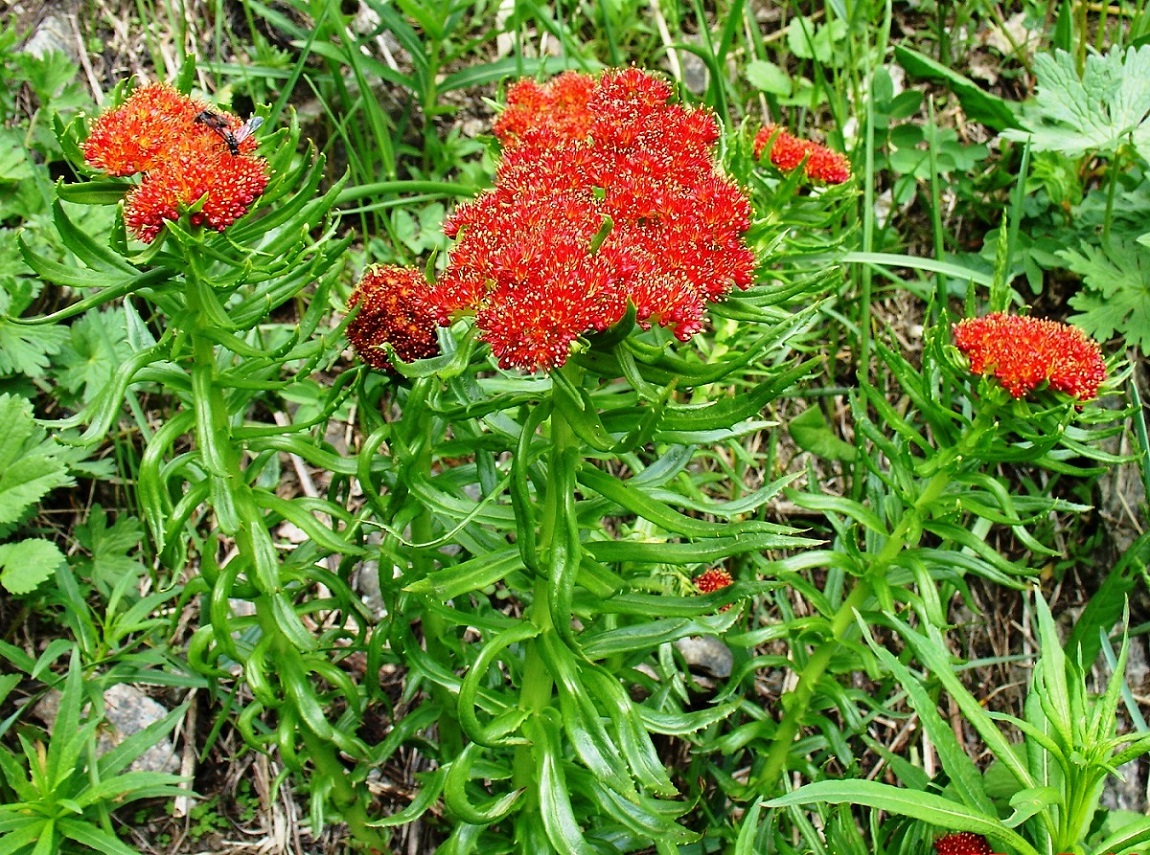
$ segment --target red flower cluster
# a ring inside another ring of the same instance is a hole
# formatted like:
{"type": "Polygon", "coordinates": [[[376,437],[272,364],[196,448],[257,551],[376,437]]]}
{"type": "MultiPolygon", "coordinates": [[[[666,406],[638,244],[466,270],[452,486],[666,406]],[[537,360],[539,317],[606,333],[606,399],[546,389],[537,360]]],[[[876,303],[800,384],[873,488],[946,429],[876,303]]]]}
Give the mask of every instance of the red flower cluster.
{"type": "Polygon", "coordinates": [[[937,855],[992,855],[992,848],[985,837],[971,832],[959,832],[946,835],[937,839],[934,844],[937,855]]]}
{"type": "Polygon", "coordinates": [[[348,304],[353,308],[359,305],[360,311],[347,327],[347,336],[359,356],[376,369],[390,371],[394,369],[381,345],[389,342],[401,360],[408,361],[437,355],[439,351],[436,329],[436,313],[431,301],[431,288],[418,269],[386,266],[375,266],[368,269],[351,294],[348,304]]]}
{"type": "Polygon", "coordinates": [[[143,173],[143,179],[126,195],[124,216],[127,227],[144,242],[153,241],[166,220],[176,220],[183,211],[191,211],[189,222],[221,231],[241,217],[265,188],[269,179],[266,160],[253,155],[257,142],[251,137],[236,136],[242,124],[239,118],[191,98],[162,83],[140,86],[120,106],[107,110],[95,119],[83,147],[86,163],[119,177],[143,173]]]}
{"type": "Polygon", "coordinates": [[[712,568],[705,571],[694,579],[694,583],[701,594],[709,594],[729,586],[734,582],[729,572],[721,568],[712,568]]]}
{"type": "Polygon", "coordinates": [[[769,156],[771,163],[784,172],[792,171],[806,160],[805,171],[808,177],[830,184],[844,184],[851,176],[850,162],[843,154],[833,151],[822,145],[796,137],[777,125],[769,124],[760,129],[753,140],[755,159],[761,158],[763,151],[770,145],[769,156]]]}
{"type": "Polygon", "coordinates": [[[1056,321],[994,313],[983,317],[963,320],[953,327],[954,344],[968,359],[972,373],[994,376],[1013,397],[1020,398],[1047,381],[1051,388],[1071,395],[1080,400],[1087,400],[1095,396],[1107,373],[1099,345],[1079,329],[1056,321]]]}
{"type": "Polygon", "coordinates": [[[685,341],[703,327],[705,302],[722,299],[733,287],[748,287],[756,259],[741,237],[750,225],[750,204],[737,186],[720,174],[710,153],[720,131],[711,113],[668,103],[672,87],[638,69],[608,70],[599,79],[569,71],[543,86],[527,79],[510,87],[507,108],[493,127],[504,148],[494,188],[459,208],[444,226],[448,236],[458,239],[433,296],[443,325],[459,314],[474,312],[481,333],[503,366],[546,371],[566,362],[572,342],[583,333],[602,331],[623,318],[632,303],[640,325],[660,324],[685,341]]]}

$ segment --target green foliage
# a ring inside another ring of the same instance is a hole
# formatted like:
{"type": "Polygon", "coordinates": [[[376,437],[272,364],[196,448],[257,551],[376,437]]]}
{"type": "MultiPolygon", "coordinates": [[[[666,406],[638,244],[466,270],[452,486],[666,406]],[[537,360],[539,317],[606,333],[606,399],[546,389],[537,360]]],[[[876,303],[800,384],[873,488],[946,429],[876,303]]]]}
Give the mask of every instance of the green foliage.
{"type": "Polygon", "coordinates": [[[1125,637],[1111,677],[1100,697],[1092,693],[1081,664],[1065,651],[1046,602],[1035,598],[1039,650],[1023,718],[986,711],[982,700],[967,690],[954,672],[943,634],[929,625],[920,633],[889,613],[886,619],[908,644],[926,672],[939,682],[995,758],[996,765],[982,776],[942,715],[925,679],[909,669],[862,626],[872,653],[894,674],[933,745],[948,780],[945,789],[933,784],[930,792],[919,792],[918,782],[905,781],[906,788],[860,780],[814,782],[766,804],[774,808],[800,804],[850,802],[909,817],[947,830],[968,831],[987,836],[997,848],[1006,847],[1023,855],[1075,851],[1093,853],[1125,852],[1150,840],[1150,821],[1119,822],[1116,830],[1098,815],[1102,781],[1120,765],[1150,753],[1150,734],[1117,733],[1117,717],[1128,646],[1125,637]],[[1025,737],[1021,744],[1011,743],[1002,725],[1013,727],[1025,737]]]}
{"type": "Polygon", "coordinates": [[[1094,337],[1104,341],[1118,334],[1124,334],[1129,343],[1150,355],[1150,249],[1138,243],[1115,238],[1098,247],[1083,243],[1080,252],[1072,249],[1061,250],[1056,254],[1067,263],[1069,269],[1083,278],[1084,289],[1070,300],[1077,313],[1072,320],[1094,337]]]}
{"type": "Polygon", "coordinates": [[[0,544],[0,583],[11,593],[17,595],[28,594],[49,578],[66,559],[62,551],[53,542],[40,538],[27,538],[19,541],[0,544]]]}
{"type": "MultiPolygon", "coordinates": [[[[60,459],[59,446],[35,425],[29,402],[4,393],[0,398],[0,423],[5,426],[0,436],[0,531],[12,532],[13,524],[23,520],[42,498],[52,490],[73,483],[66,464],[60,459]]],[[[63,552],[54,544],[39,537],[0,544],[0,583],[12,594],[28,594],[49,577],[64,560],[63,552]]]]}
{"type": "Polygon", "coordinates": [[[1006,129],[1004,138],[1028,141],[1037,151],[1056,151],[1068,157],[1078,157],[1091,151],[1113,157],[1125,143],[1131,143],[1146,157],[1150,156],[1150,93],[1144,83],[1150,73],[1150,46],[1122,50],[1116,47],[1103,54],[1089,54],[1081,73],[1073,56],[1064,51],[1036,55],[1033,66],[1038,80],[1038,91],[1033,108],[1024,110],[1020,122],[1025,130],[1006,129]]]}
{"type": "Polygon", "coordinates": [[[118,839],[108,819],[112,808],[138,799],[170,797],[181,793],[179,777],[157,772],[125,771],[131,762],[174,728],[185,710],[179,709],[128,738],[106,753],[96,757],[95,738],[103,718],[86,707],[91,698],[85,684],[78,651],[73,648],[59,697],[58,713],[50,735],[27,730],[19,733],[20,753],[0,745],[0,777],[15,797],[0,806],[0,846],[6,852],[52,855],[73,850],[77,844],[86,849],[118,855],[135,855],[136,850],[118,839]]]}
{"type": "MultiPolygon", "coordinates": [[[[1021,402],[969,374],[946,340],[949,312],[990,290],[994,310],[1020,274],[1037,294],[1060,264],[1085,280],[1071,304],[1093,335],[1123,334],[1145,349],[1145,108],[1146,46],[1079,55],[1036,52],[1037,100],[1023,111],[1000,97],[1033,43],[997,68],[1002,88],[965,62],[958,38],[984,43],[992,11],[968,4],[897,10],[907,28],[893,58],[919,84],[902,92],[888,53],[890,5],[833,3],[810,14],[753,4],[372,2],[354,19],[333,2],[245,3],[245,62],[204,62],[219,102],[272,101],[260,142],[276,177],[251,214],[221,235],[173,222],[150,248],[127,241],[118,208],[124,181],[74,181],[86,99],[64,59],[17,56],[13,33],[0,35],[0,267],[0,579],[41,657],[34,661],[6,635],[0,653],[19,674],[0,673],[0,851],[125,851],[112,814],[124,801],[173,795],[173,779],[138,778],[94,753],[100,683],[120,679],[198,689],[215,722],[202,754],[227,730],[280,764],[289,789],[310,801],[309,830],[344,822],[355,845],[390,852],[395,827],[416,822],[436,852],[923,853],[939,827],[983,832],[1010,852],[1126,853],[1144,845],[1146,824],[1096,810],[1098,784],[1111,764],[1146,749],[1145,736],[1114,736],[1119,677],[1094,696],[1036,597],[1043,654],[1022,716],[988,713],[952,657],[951,601],[969,597],[972,577],[996,597],[1014,597],[1045,565],[1088,570],[1093,479],[1123,460],[1098,448],[1119,433],[1124,412],[1045,396],[1021,402]],[[851,153],[857,177],[842,187],[820,187],[755,165],[746,134],[727,126],[718,156],[753,199],[757,286],[712,308],[713,327],[687,345],[627,325],[586,339],[563,371],[537,378],[500,370],[464,323],[440,331],[444,354],[379,375],[345,364],[343,305],[353,268],[373,260],[435,267],[451,245],[439,229],[452,204],[490,182],[495,145],[473,130],[513,78],[631,63],[662,68],[729,126],[775,121],[851,153]],[[9,708],[48,681],[68,653],[63,725],[48,735],[9,708]],[[889,747],[890,697],[935,748],[943,772],[931,780],[912,752],[889,747]],[[983,775],[955,737],[942,692],[998,759],[983,775]],[[386,811],[377,779],[397,767],[423,769],[386,811]],[[326,159],[304,146],[289,105],[305,98],[321,108],[307,123],[326,159]],[[693,641],[712,642],[732,659],[712,672],[684,652],[693,641]],[[735,584],[701,597],[691,580],[719,564],[735,584]],[[73,508],[50,516],[51,490],[80,480],[73,508]],[[876,755],[900,787],[868,780],[876,755]],[[37,524],[68,525],[57,547],[37,524]],[[1029,749],[1008,742],[1010,727],[1028,731],[1029,749]],[[32,93],[32,112],[17,109],[16,90],[32,93]]],[[[1104,581],[1067,646],[1124,662],[1103,640],[1146,559],[1141,541],[1104,581]]],[[[1065,50],[1087,45],[1067,11],[1038,36],[1065,50]]],[[[193,810],[190,834],[206,836],[226,821],[217,798],[193,810]]]]}

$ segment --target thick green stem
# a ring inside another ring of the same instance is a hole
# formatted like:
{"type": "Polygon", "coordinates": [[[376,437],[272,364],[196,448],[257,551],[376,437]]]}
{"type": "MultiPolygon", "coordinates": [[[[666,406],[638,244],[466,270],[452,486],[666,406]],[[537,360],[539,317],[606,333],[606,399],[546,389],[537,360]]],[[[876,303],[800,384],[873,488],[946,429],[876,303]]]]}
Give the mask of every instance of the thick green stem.
{"type": "MultiPolygon", "coordinates": [[[[551,446],[548,453],[547,487],[544,495],[540,526],[536,541],[540,565],[546,572],[535,581],[530,617],[540,634],[528,642],[519,702],[520,709],[537,716],[553,702],[554,679],[542,654],[543,639],[546,634],[560,630],[555,624],[558,601],[563,600],[564,574],[571,572],[571,561],[578,562],[578,555],[572,555],[569,535],[573,512],[575,470],[580,459],[580,442],[568,422],[565,409],[557,404],[550,419],[551,446]]],[[[513,769],[515,787],[524,789],[527,799],[521,815],[530,818],[537,817],[538,801],[537,788],[533,786],[535,775],[535,759],[530,744],[517,747],[513,769]]]]}

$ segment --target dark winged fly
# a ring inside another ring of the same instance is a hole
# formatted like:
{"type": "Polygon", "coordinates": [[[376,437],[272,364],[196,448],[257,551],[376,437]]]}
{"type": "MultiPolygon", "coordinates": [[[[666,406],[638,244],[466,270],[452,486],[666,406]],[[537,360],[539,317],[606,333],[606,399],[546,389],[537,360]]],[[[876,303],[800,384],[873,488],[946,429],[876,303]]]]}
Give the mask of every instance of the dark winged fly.
{"type": "Polygon", "coordinates": [[[196,115],[194,121],[211,129],[221,137],[227,146],[230,153],[235,157],[240,153],[239,144],[252,135],[263,123],[262,117],[252,116],[233,132],[230,127],[225,117],[210,110],[204,110],[196,115]]]}

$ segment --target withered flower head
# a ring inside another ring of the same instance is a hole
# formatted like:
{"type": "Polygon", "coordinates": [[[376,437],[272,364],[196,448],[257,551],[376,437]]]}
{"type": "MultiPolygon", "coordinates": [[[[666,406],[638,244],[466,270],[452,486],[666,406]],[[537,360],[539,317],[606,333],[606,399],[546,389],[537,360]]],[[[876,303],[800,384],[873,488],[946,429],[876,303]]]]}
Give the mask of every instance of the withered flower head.
{"type": "Polygon", "coordinates": [[[437,314],[431,299],[430,287],[418,269],[376,265],[368,269],[351,294],[348,305],[352,308],[359,307],[359,312],[347,327],[347,336],[359,357],[376,369],[395,371],[382,345],[390,344],[403,362],[438,355],[437,314]]]}

